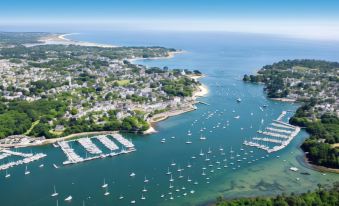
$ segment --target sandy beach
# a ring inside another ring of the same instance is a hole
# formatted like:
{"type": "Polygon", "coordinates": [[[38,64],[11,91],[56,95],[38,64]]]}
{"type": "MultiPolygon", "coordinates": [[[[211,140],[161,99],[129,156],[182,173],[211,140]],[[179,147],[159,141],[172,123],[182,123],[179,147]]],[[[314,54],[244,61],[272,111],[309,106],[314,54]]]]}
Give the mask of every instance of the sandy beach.
{"type": "Polygon", "coordinates": [[[150,60],[165,59],[169,59],[174,57],[175,55],[184,53],[186,51],[181,50],[177,50],[179,51],[168,52],[168,56],[160,57],[154,57],[144,58],[140,57],[136,58],[130,58],[125,60],[127,60],[132,63],[135,61],[142,60],[150,60]]]}
{"type": "Polygon", "coordinates": [[[295,99],[283,98],[271,98],[271,100],[285,102],[296,102],[296,100],[295,99]]]}
{"type": "Polygon", "coordinates": [[[69,33],[67,34],[60,34],[62,35],[52,34],[47,36],[40,39],[39,41],[43,43],[39,44],[35,44],[27,45],[25,46],[34,46],[48,44],[56,44],[69,45],[88,46],[98,47],[109,48],[113,48],[118,46],[107,44],[103,44],[88,42],[77,41],[71,40],[65,37],[70,35],[79,34],[77,33],[69,33]]]}
{"type": "Polygon", "coordinates": [[[195,92],[194,92],[193,96],[194,98],[206,96],[209,92],[208,87],[206,85],[202,84],[198,86],[198,88],[199,90],[195,92]]]}

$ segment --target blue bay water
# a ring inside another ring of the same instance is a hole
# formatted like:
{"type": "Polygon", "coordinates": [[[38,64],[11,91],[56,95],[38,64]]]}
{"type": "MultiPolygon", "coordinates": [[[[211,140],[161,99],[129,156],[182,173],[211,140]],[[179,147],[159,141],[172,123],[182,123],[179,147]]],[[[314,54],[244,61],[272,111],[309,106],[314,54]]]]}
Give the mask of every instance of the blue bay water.
{"type": "Polygon", "coordinates": [[[284,59],[309,58],[339,61],[339,43],[327,42],[319,42],[260,35],[228,33],[192,33],[134,32],[89,32],[70,36],[71,39],[124,46],[162,46],[185,50],[171,59],[143,60],[135,62],[143,65],[187,69],[198,69],[207,75],[202,81],[209,89],[209,95],[200,99],[210,105],[198,104],[198,110],[170,118],[157,124],[158,133],[147,136],[124,134],[125,137],[132,138],[138,151],[112,158],[101,159],[75,165],[53,168],[52,163],[60,165],[66,158],[60,149],[49,146],[21,149],[23,150],[46,153],[48,157],[43,160],[27,165],[32,173],[28,176],[24,175],[24,165],[9,170],[12,176],[6,180],[2,172],[0,179],[0,199],[5,206],[24,205],[35,206],[56,205],[57,198],[60,205],[82,205],[83,200],[88,205],[129,205],[131,200],[135,200],[137,205],[199,205],[213,201],[219,196],[230,198],[244,196],[270,195],[294,192],[303,192],[316,188],[318,183],[329,184],[339,180],[339,176],[334,174],[324,174],[311,170],[303,161],[303,155],[299,148],[307,133],[303,131],[284,149],[268,156],[265,152],[245,147],[241,151],[242,143],[246,138],[255,136],[257,130],[262,129],[279,116],[283,110],[289,111],[283,121],[286,121],[300,105],[272,101],[266,98],[261,85],[248,84],[241,81],[243,74],[255,73],[260,67],[284,59]],[[230,148],[243,157],[259,160],[250,164],[245,161],[237,164],[234,170],[230,164],[227,168],[222,167],[225,159],[230,163],[230,148]],[[104,196],[104,191],[101,187],[104,178],[109,185],[110,196],[104,196]],[[174,189],[169,189],[170,177],[166,174],[168,166],[172,172],[174,189]],[[310,173],[306,175],[289,171],[290,166],[298,167],[301,172],[310,173]],[[205,127],[206,141],[199,140],[200,129],[205,127]],[[200,157],[200,151],[207,153],[209,147],[212,152],[208,155],[209,161],[205,161],[206,156],[200,157]],[[54,184],[60,195],[56,198],[51,198],[54,184]],[[73,196],[72,202],[67,203],[62,200],[69,195],[73,196]],[[193,132],[189,139],[194,143],[186,144],[188,131],[193,132]],[[262,111],[258,108],[266,104],[267,108],[262,111]],[[137,175],[133,179],[128,175],[133,172],[137,175]],[[236,102],[236,98],[242,98],[241,104],[236,102]],[[149,183],[144,183],[145,175],[149,179],[149,183]],[[176,171],[179,167],[184,169],[181,173],[176,171]],[[243,153],[252,151],[251,155],[247,156],[243,153]],[[205,166],[206,176],[201,175],[205,166]],[[142,192],[147,199],[141,200],[142,192]],[[225,155],[221,154],[220,148],[224,149],[225,155]],[[159,142],[166,137],[166,143],[159,142]],[[44,168],[37,167],[43,162],[44,168]],[[216,169],[220,161],[221,169],[216,169]],[[186,167],[189,162],[193,167],[186,167]],[[174,161],[176,166],[169,165],[174,161]],[[206,117],[212,113],[211,119],[206,117]],[[187,181],[188,175],[192,182],[187,181]],[[238,114],[240,119],[234,119],[238,114]],[[125,199],[119,200],[120,195],[125,199]],[[141,191],[145,187],[147,192],[141,191]],[[175,135],[175,139],[169,138],[175,135]],[[19,194],[20,198],[14,198],[19,194]],[[162,199],[161,194],[166,195],[162,199]]]}

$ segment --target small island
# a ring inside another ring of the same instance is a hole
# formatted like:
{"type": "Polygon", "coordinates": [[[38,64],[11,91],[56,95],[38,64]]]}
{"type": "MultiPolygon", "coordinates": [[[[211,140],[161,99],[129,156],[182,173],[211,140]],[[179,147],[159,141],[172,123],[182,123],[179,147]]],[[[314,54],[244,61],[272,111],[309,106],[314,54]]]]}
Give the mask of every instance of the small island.
{"type": "Polygon", "coordinates": [[[339,166],[339,117],[338,119],[339,111],[339,75],[339,63],[317,60],[285,60],[274,64],[265,66],[260,69],[256,75],[244,75],[243,81],[257,83],[265,83],[264,89],[269,97],[275,100],[291,102],[297,101],[303,103],[294,116],[290,120],[291,124],[306,128],[310,136],[300,147],[305,151],[308,161],[320,170],[324,170],[338,172],[339,166]]]}
{"type": "Polygon", "coordinates": [[[63,137],[74,137],[74,134],[83,134],[95,132],[118,131],[141,133],[149,133],[154,131],[150,124],[175,115],[195,109],[196,97],[206,94],[206,88],[198,82],[198,78],[203,76],[199,70],[190,71],[185,69],[162,67],[148,67],[132,63],[134,59],[145,58],[167,58],[180,51],[171,48],[157,47],[124,47],[82,44],[65,39],[63,34],[37,33],[11,33],[1,32],[0,37],[0,69],[1,73],[0,86],[0,142],[2,146],[19,145],[31,145],[49,142],[44,139],[55,139],[63,137]]]}

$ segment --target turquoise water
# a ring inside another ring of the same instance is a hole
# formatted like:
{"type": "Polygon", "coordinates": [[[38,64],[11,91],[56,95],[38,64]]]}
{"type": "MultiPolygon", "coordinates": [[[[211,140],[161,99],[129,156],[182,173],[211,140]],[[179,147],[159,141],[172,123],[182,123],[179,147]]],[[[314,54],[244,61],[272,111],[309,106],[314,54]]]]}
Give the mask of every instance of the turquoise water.
{"type": "MultiPolygon", "coordinates": [[[[253,73],[263,65],[289,58],[319,58],[329,60],[338,60],[338,44],[331,42],[315,42],[256,35],[209,33],[157,33],[119,32],[103,33],[86,33],[72,36],[73,39],[120,45],[157,45],[183,49],[185,52],[170,59],[137,61],[137,63],[153,66],[167,66],[174,68],[199,69],[208,76],[201,80],[209,89],[209,94],[201,99],[211,105],[198,105],[198,110],[170,118],[157,124],[156,128],[159,132],[155,134],[144,136],[124,134],[126,138],[132,138],[137,150],[136,152],[111,158],[101,159],[55,169],[52,164],[60,165],[65,160],[65,156],[60,149],[49,146],[22,149],[22,150],[47,153],[48,157],[40,161],[28,165],[31,172],[29,176],[24,175],[25,166],[20,166],[9,170],[11,178],[5,180],[3,171],[0,177],[0,196],[2,204],[7,206],[22,205],[36,206],[55,205],[58,198],[60,205],[82,205],[83,200],[88,205],[129,205],[131,200],[135,200],[137,205],[198,205],[213,201],[219,195],[229,197],[267,195],[294,192],[302,192],[316,188],[317,183],[328,184],[339,179],[339,175],[319,173],[309,169],[302,161],[303,156],[299,146],[307,134],[303,131],[284,149],[268,156],[262,150],[245,148],[247,152],[254,150],[251,154],[246,156],[240,148],[245,138],[253,137],[258,129],[262,129],[285,110],[295,111],[299,105],[272,101],[266,98],[262,86],[243,83],[241,79],[244,73],[253,73]],[[245,161],[223,168],[224,158],[230,163],[230,148],[243,157],[259,160],[250,164],[245,161]],[[109,185],[110,196],[104,196],[104,191],[101,187],[104,178],[109,185]],[[166,174],[168,166],[173,174],[173,189],[169,189],[170,177],[166,174]],[[199,155],[201,149],[205,154],[211,148],[212,153],[207,156],[211,161],[205,161],[206,157],[199,155]],[[208,140],[199,141],[200,131],[205,126],[204,134],[208,140]],[[50,196],[53,191],[54,184],[60,195],[54,199],[50,196]],[[192,133],[190,139],[193,144],[185,144],[189,129],[192,133]],[[299,173],[288,171],[292,165],[300,169],[299,173]],[[69,204],[62,200],[72,194],[73,199],[69,204]],[[140,200],[144,186],[148,191],[143,193],[147,200],[140,200]],[[179,166],[184,169],[181,173],[184,178],[179,178],[180,174],[177,170],[179,166]],[[258,107],[265,104],[269,105],[263,112],[258,107]],[[202,175],[202,167],[206,167],[205,176],[202,175]],[[220,146],[224,149],[225,155],[221,155],[220,146]],[[136,175],[133,179],[129,176],[133,171],[136,175]],[[219,170],[216,162],[221,162],[221,169],[219,170]],[[173,193],[173,200],[170,199],[169,191],[173,193]],[[144,184],[145,175],[150,180],[144,184]],[[46,165],[42,168],[37,167],[42,163],[46,165]],[[166,143],[159,142],[166,137],[166,143]],[[240,97],[241,103],[234,101],[240,97]],[[306,171],[309,175],[299,174],[306,171]],[[186,167],[189,162],[193,167],[186,167]],[[176,166],[169,165],[174,161],[176,166]],[[187,181],[188,175],[192,182],[187,181]],[[240,119],[234,119],[239,114],[240,119]],[[125,199],[119,200],[120,195],[125,199]],[[166,194],[162,199],[161,194],[166,194]],[[169,138],[175,135],[175,139],[169,138]],[[211,117],[206,119],[212,113],[211,117]]],[[[294,112],[289,112],[284,120],[291,116],[294,112]]]]}

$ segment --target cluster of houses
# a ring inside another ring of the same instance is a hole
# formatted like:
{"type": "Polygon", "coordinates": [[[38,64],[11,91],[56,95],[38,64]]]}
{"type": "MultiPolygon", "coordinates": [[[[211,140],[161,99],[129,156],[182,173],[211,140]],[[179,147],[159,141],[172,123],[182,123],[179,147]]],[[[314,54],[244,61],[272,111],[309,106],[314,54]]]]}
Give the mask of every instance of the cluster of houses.
{"type": "MultiPolygon", "coordinates": [[[[55,96],[58,94],[67,92],[78,98],[69,106],[77,110],[77,114],[65,113],[65,118],[80,118],[92,113],[103,115],[112,110],[118,111],[116,115],[117,119],[122,119],[132,114],[131,111],[140,110],[146,113],[151,113],[157,110],[169,110],[180,109],[192,104],[195,100],[191,97],[170,96],[163,90],[161,82],[164,80],[175,81],[186,76],[185,72],[173,74],[173,72],[167,69],[160,72],[147,72],[147,67],[140,65],[131,64],[125,60],[117,60],[90,54],[79,57],[83,63],[75,63],[59,70],[48,68],[40,68],[32,66],[24,58],[18,63],[14,63],[7,59],[0,59],[0,71],[1,75],[0,82],[1,87],[0,92],[3,98],[10,100],[18,99],[30,101],[34,101],[42,98],[42,96],[55,96]],[[35,86],[31,83],[40,80],[48,80],[54,82],[61,83],[55,87],[47,89],[37,94],[30,92],[30,88],[35,86]],[[105,61],[109,64],[106,66],[95,67],[90,63],[96,60],[105,61]],[[78,80],[81,74],[85,74],[93,78],[89,81],[78,80]],[[87,94],[82,93],[84,88],[92,89],[87,94]],[[135,97],[140,100],[138,101],[130,97],[135,97]],[[108,97],[114,93],[114,97],[108,97]],[[10,87],[15,89],[9,89],[10,87]]],[[[53,57],[42,60],[37,60],[36,63],[42,63],[57,59],[53,57]]],[[[192,89],[194,90],[197,85],[192,83],[192,89]]]]}

